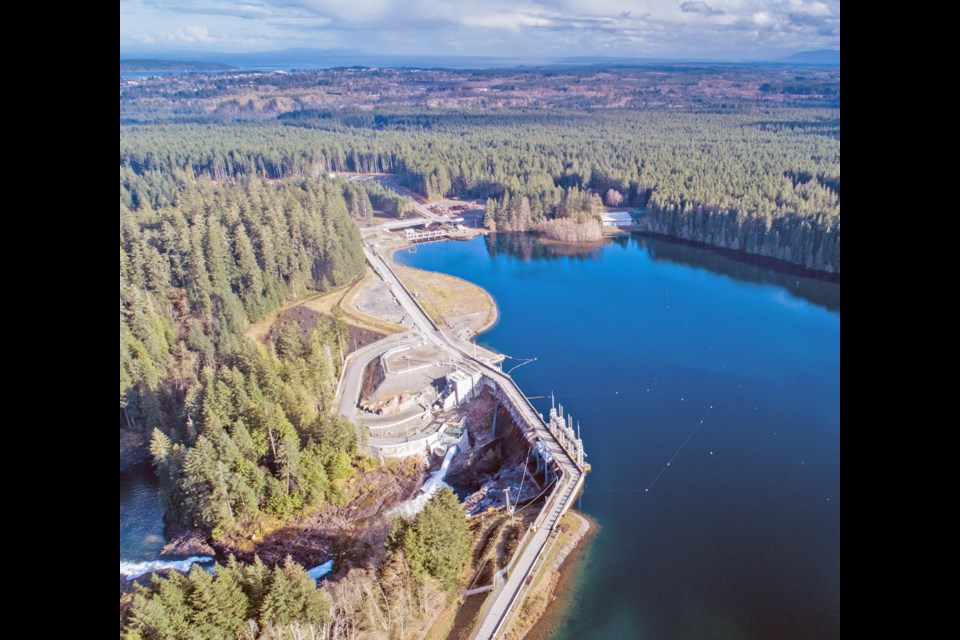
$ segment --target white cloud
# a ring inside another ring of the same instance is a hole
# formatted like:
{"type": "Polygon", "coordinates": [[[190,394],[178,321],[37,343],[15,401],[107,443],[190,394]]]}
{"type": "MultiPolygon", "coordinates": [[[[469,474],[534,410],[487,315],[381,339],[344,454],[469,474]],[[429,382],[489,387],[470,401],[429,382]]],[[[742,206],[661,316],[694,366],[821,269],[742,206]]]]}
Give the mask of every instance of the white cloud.
{"type": "Polygon", "coordinates": [[[210,36],[208,27],[204,25],[187,25],[185,28],[176,32],[167,32],[164,36],[166,40],[177,42],[190,43],[213,43],[215,39],[210,36]]]}
{"type": "Polygon", "coordinates": [[[147,34],[157,41],[190,43],[228,50],[230,46],[256,42],[269,48],[344,46],[373,49],[378,42],[382,53],[444,53],[453,41],[459,53],[501,54],[567,51],[570,56],[602,52],[612,55],[634,55],[747,57],[758,48],[743,40],[758,40],[766,47],[785,51],[839,46],[840,0],[123,0],[121,12],[121,43],[145,43],[147,34]],[[196,15],[205,15],[203,30],[195,24],[196,15]]]}
{"type": "Polygon", "coordinates": [[[680,10],[686,13],[696,13],[707,16],[720,15],[725,15],[724,11],[720,9],[715,9],[702,0],[688,0],[680,4],[680,10]]]}
{"type": "Polygon", "coordinates": [[[121,32],[121,40],[126,40],[138,44],[152,44],[156,42],[156,38],[152,34],[140,31],[130,31],[126,32],[121,32]]]}
{"type": "Polygon", "coordinates": [[[550,20],[543,18],[514,13],[491,13],[483,15],[468,15],[460,18],[459,22],[465,26],[472,27],[490,28],[499,29],[507,29],[513,31],[518,31],[522,27],[548,27],[553,24],[550,20]]]}

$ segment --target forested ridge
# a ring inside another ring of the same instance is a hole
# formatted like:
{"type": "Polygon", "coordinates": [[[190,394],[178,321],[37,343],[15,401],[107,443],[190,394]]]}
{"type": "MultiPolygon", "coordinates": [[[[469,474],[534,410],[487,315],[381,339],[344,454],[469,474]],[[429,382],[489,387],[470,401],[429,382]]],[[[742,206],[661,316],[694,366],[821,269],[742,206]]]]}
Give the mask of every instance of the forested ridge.
{"type": "MultiPolygon", "coordinates": [[[[217,183],[206,177],[196,178],[168,166],[161,171],[120,170],[120,412],[126,429],[149,433],[166,519],[222,537],[265,512],[282,518],[323,504],[341,505],[350,498],[349,478],[378,464],[366,456],[362,433],[330,411],[346,345],[346,328],[339,315],[325,316],[306,336],[294,325],[287,325],[266,348],[243,335],[248,323],[268,315],[291,296],[344,284],[360,274],[363,264],[358,230],[350,215],[369,215],[368,189],[321,180],[265,181],[255,176],[217,183]]],[[[309,637],[350,638],[366,632],[400,639],[417,637],[428,620],[448,603],[470,551],[470,532],[456,495],[445,489],[411,521],[395,521],[385,555],[376,553],[359,567],[346,560],[336,581],[321,589],[292,558],[272,568],[261,562],[217,564],[213,575],[196,565],[189,573],[156,574],[121,602],[121,636],[129,640],[272,639],[309,637]]]]}
{"type": "Polygon", "coordinates": [[[396,173],[404,185],[431,198],[455,195],[488,200],[488,226],[503,231],[534,229],[545,220],[575,216],[596,207],[600,199],[612,205],[644,208],[651,231],[792,262],[809,268],[838,273],[840,269],[840,118],[837,110],[781,108],[732,113],[688,111],[509,111],[474,113],[420,113],[318,112],[284,120],[288,125],[252,123],[225,125],[188,124],[123,127],[120,164],[141,172],[181,168],[193,176],[209,176],[217,180],[243,176],[310,178],[337,171],[396,173]]]}
{"type": "Polygon", "coordinates": [[[271,351],[244,337],[245,326],[279,307],[288,297],[347,283],[360,274],[363,264],[358,231],[348,212],[340,186],[328,181],[265,182],[255,177],[220,184],[187,176],[167,166],[163,171],[138,172],[120,168],[120,403],[122,418],[129,429],[152,434],[151,446],[168,519],[222,533],[263,510],[281,515],[339,498],[341,482],[350,474],[361,448],[357,431],[330,411],[344,351],[346,328],[338,318],[328,317],[306,336],[293,329],[280,333],[271,351]]]}

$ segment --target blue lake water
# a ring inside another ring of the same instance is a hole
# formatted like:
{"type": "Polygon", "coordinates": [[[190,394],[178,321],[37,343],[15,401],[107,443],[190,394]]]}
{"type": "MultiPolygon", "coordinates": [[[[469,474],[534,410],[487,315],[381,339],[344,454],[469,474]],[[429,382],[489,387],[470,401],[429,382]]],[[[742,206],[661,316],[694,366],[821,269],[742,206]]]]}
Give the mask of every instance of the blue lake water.
{"type": "MultiPolygon", "coordinates": [[[[436,243],[397,253],[395,259],[410,266],[452,274],[482,286],[495,298],[501,314],[498,324],[479,338],[479,342],[516,358],[538,358],[511,373],[528,396],[549,396],[550,391],[579,422],[592,469],[578,507],[599,521],[599,533],[580,564],[566,612],[533,635],[562,639],[839,638],[840,571],[840,284],[769,270],[701,248],[636,236],[591,248],[540,242],[528,235],[502,234],[465,242],[436,243]]],[[[549,398],[532,401],[545,414],[549,408],[549,398]]]]}

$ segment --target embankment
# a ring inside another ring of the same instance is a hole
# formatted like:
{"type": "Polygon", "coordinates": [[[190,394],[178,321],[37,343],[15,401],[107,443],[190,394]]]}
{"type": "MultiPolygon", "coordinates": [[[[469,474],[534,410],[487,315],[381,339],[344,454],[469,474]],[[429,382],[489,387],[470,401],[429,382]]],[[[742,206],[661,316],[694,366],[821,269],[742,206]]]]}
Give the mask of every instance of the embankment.
{"type": "Polygon", "coordinates": [[[570,510],[564,517],[563,526],[567,528],[551,552],[550,564],[540,577],[537,585],[528,595],[505,638],[512,639],[547,640],[553,636],[569,612],[569,601],[573,593],[575,578],[581,561],[589,544],[599,531],[596,520],[570,510]]]}

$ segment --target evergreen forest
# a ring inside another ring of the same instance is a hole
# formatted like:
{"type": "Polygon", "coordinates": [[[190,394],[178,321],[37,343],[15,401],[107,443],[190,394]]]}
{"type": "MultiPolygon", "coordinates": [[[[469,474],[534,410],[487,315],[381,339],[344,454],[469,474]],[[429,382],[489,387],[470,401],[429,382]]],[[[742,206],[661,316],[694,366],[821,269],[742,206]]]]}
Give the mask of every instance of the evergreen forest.
{"type": "MultiPolygon", "coordinates": [[[[838,109],[759,108],[732,112],[709,110],[507,110],[488,112],[312,112],[267,123],[135,125],[121,128],[121,166],[139,175],[175,172],[194,179],[206,177],[219,181],[256,177],[269,180],[310,179],[336,172],[394,173],[403,185],[432,199],[448,195],[485,201],[487,226],[498,231],[526,231],[556,219],[579,219],[607,205],[639,210],[651,232],[772,258],[827,273],[840,273],[840,122],[838,109]]],[[[383,203],[391,213],[402,214],[402,204],[383,203]]]]}
{"type": "MultiPolygon", "coordinates": [[[[181,79],[146,81],[126,89],[137,116],[120,126],[120,426],[148,444],[167,523],[223,539],[261,516],[286,521],[321,507],[347,504],[351,482],[379,465],[366,454],[365,431],[334,412],[336,387],[350,346],[348,325],[335,308],[306,331],[288,325],[263,344],[248,337],[249,327],[303,296],[352,284],[365,272],[358,220],[414,215],[406,198],[376,181],[340,181],[338,173],[392,174],[399,184],[431,200],[450,196],[483,204],[488,229],[590,241],[599,237],[599,214],[609,207],[632,211],[647,232],[777,260],[840,278],[840,87],[831,83],[828,102],[810,100],[823,86],[781,71],[764,85],[765,71],[754,74],[759,93],[798,96],[792,103],[740,100],[729,105],[692,98],[647,108],[657,91],[655,76],[645,76],[644,100],[590,103],[591,88],[579,85],[575,110],[560,99],[542,106],[519,85],[507,87],[526,102],[490,109],[481,101],[495,86],[471,89],[469,108],[407,102],[407,94],[384,106],[308,106],[288,99],[271,112],[266,80],[251,85],[257,101],[256,117],[230,118],[242,105],[217,110],[248,86],[237,79],[185,89],[181,79]],[[176,105],[182,99],[191,107],[177,118],[176,105]]],[[[458,577],[470,556],[470,531],[455,494],[445,489],[411,522],[398,519],[381,554],[321,588],[291,559],[276,565],[231,559],[210,573],[196,566],[189,574],[172,572],[137,587],[121,618],[122,636],[132,640],[191,638],[415,637],[455,592],[458,577]]],[[[323,74],[274,79],[294,93],[325,80],[323,74]]],[[[634,76],[616,73],[616,97],[630,95],[634,76]]],[[[562,97],[565,84],[547,74],[543,84],[562,97]]],[[[374,80],[383,84],[405,76],[381,73],[374,80]]],[[[419,70],[408,90],[430,74],[419,70]]],[[[687,87],[686,74],[671,81],[687,87]]],[[[455,93],[458,80],[444,76],[455,93]]]]}

